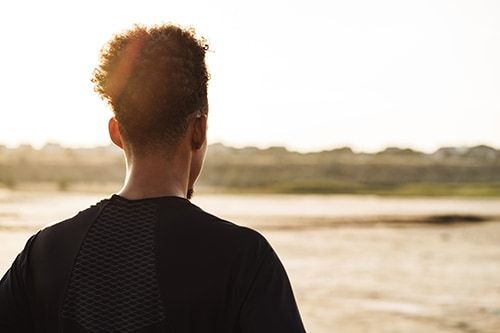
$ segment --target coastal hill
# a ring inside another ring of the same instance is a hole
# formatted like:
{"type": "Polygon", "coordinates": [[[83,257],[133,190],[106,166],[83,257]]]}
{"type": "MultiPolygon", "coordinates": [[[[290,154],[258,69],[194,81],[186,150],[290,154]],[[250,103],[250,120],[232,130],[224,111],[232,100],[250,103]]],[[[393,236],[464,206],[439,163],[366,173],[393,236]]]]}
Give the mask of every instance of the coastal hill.
{"type": "MultiPolygon", "coordinates": [[[[310,193],[366,193],[386,195],[453,195],[476,196],[500,196],[500,150],[484,145],[469,147],[443,147],[430,154],[406,148],[390,147],[375,153],[354,152],[348,146],[318,152],[302,153],[290,151],[283,147],[272,147],[261,149],[255,147],[235,148],[216,143],[209,146],[203,172],[198,182],[199,190],[223,192],[310,193]]],[[[35,149],[29,145],[21,145],[12,149],[0,144],[0,185],[12,189],[40,184],[54,184],[59,190],[68,190],[90,186],[97,188],[106,184],[118,184],[123,181],[125,169],[122,152],[112,145],[89,148],[67,148],[55,143],[49,143],[40,149],[35,149]]]]}

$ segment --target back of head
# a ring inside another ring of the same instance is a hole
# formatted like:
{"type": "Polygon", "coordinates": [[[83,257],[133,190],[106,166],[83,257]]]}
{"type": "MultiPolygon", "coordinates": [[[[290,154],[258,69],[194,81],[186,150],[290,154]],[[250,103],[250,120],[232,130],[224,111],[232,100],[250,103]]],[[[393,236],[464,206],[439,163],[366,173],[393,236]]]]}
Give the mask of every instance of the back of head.
{"type": "Polygon", "coordinates": [[[96,90],[110,105],[119,125],[120,132],[127,146],[135,156],[151,152],[166,152],[175,150],[176,145],[186,132],[187,126],[187,117],[194,112],[208,113],[207,84],[209,77],[205,62],[205,56],[208,46],[204,39],[196,37],[194,29],[187,29],[171,24],[165,24],[149,27],[136,25],[131,29],[114,36],[101,51],[99,66],[95,69],[92,79],[96,90]]]}

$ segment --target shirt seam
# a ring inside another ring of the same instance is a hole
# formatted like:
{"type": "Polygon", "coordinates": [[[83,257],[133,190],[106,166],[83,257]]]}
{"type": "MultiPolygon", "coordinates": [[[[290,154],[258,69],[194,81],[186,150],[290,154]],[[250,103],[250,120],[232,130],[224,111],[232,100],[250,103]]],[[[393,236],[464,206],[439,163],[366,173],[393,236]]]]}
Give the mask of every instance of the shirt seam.
{"type": "MultiPolygon", "coordinates": [[[[62,307],[66,298],[67,294],[67,290],[70,282],[73,276],[75,264],[79,256],[84,243],[90,230],[95,223],[95,222],[99,217],[102,213],[104,209],[110,202],[110,200],[107,200],[98,207],[98,210],[92,221],[88,227],[78,247],[78,250],[73,260],[70,271],[66,280],[64,284],[62,295],[58,303],[57,310],[58,308],[58,314],[57,316],[59,324],[58,327],[58,332],[62,332],[62,326],[61,324],[63,319],[62,312],[62,307]]],[[[80,214],[83,212],[81,210],[80,214]]]]}

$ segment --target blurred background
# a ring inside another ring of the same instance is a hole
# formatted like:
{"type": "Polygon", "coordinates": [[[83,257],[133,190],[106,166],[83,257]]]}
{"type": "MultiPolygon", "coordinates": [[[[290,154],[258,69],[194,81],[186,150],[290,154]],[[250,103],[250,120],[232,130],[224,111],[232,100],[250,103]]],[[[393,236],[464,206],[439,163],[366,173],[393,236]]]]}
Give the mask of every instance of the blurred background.
{"type": "Polygon", "coordinates": [[[192,201],[204,209],[239,224],[256,228],[270,241],[287,269],[307,332],[500,332],[500,3],[496,1],[470,1],[442,0],[424,1],[209,1],[112,1],[100,2],[26,1],[6,2],[0,5],[0,115],[0,272],[2,276],[30,235],[46,225],[59,222],[120,189],[125,175],[123,153],[109,142],[106,120],[113,114],[94,92],[90,79],[100,49],[110,37],[135,23],[150,24],[172,22],[192,27],[211,44],[207,57],[211,78],[209,85],[209,146],[205,166],[192,201]]]}

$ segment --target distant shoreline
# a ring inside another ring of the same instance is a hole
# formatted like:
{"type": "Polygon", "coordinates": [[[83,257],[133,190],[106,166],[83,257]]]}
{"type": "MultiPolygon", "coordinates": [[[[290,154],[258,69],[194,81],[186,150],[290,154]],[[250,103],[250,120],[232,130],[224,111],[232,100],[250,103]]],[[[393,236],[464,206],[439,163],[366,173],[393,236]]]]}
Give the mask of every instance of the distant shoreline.
{"type": "MultiPolygon", "coordinates": [[[[398,186],[373,188],[367,187],[340,188],[326,185],[322,187],[316,184],[315,186],[306,184],[301,185],[293,184],[277,186],[247,187],[224,187],[206,186],[200,185],[195,188],[197,193],[212,194],[229,194],[233,195],[258,194],[296,194],[305,195],[309,194],[320,195],[375,195],[387,197],[395,196],[398,197],[463,197],[467,198],[488,197],[500,197],[500,184],[456,184],[452,183],[448,184],[440,184],[416,183],[414,184],[403,184],[398,186]]],[[[55,181],[51,182],[44,181],[42,182],[24,182],[18,183],[14,186],[8,186],[0,183],[0,189],[14,191],[47,191],[66,192],[89,193],[110,193],[118,191],[123,184],[119,182],[98,183],[88,182],[78,182],[64,181],[63,183],[55,181]]]]}
{"type": "MultiPolygon", "coordinates": [[[[380,152],[371,154],[357,153],[346,147],[320,152],[303,154],[289,151],[283,147],[272,147],[265,149],[250,147],[240,149],[213,143],[209,148],[203,170],[197,183],[197,191],[207,193],[224,193],[235,194],[246,193],[309,194],[366,194],[386,196],[423,196],[500,197],[500,150],[484,145],[472,147],[443,147],[430,155],[413,150],[390,147],[380,152]]],[[[55,145],[47,145],[38,151],[25,146],[14,149],[0,148],[0,185],[13,190],[45,187],[53,190],[99,192],[119,189],[125,177],[125,163],[122,152],[113,146],[84,149],[70,149],[55,145]]]]}

